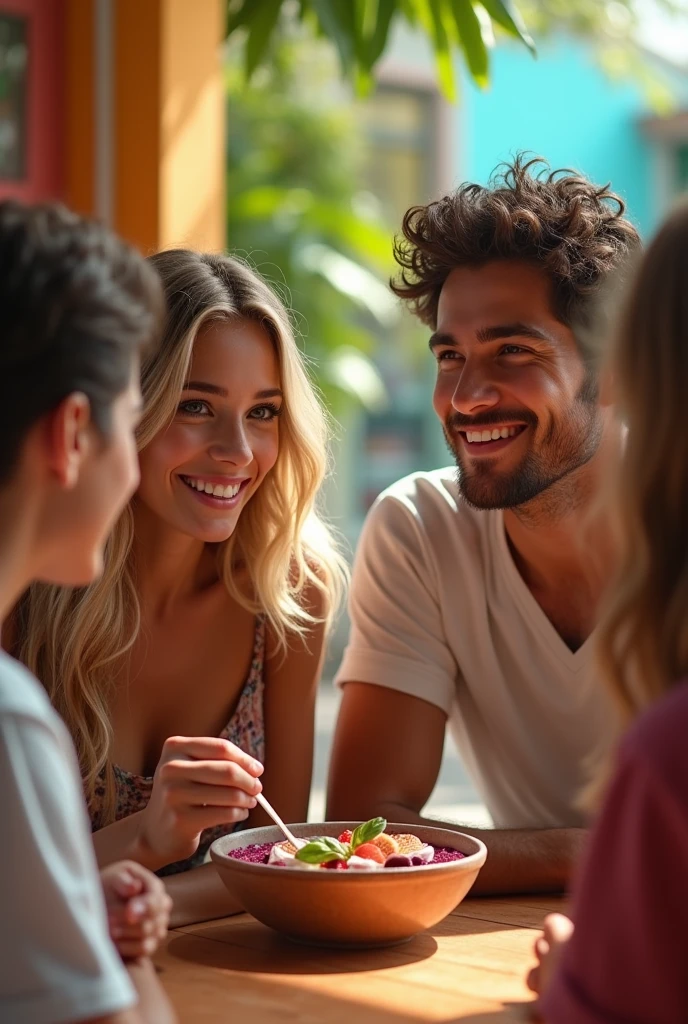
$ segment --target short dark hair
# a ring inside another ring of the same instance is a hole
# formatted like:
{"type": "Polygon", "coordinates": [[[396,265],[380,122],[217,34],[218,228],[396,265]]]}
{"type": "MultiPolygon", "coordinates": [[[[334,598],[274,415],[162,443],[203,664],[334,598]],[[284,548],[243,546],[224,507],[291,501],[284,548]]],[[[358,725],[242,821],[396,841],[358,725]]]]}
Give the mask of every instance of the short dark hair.
{"type": "Polygon", "coordinates": [[[72,392],[81,391],[89,398],[94,423],[102,434],[108,434],[112,403],[129,383],[133,356],[156,332],[163,308],[161,288],[157,274],[139,253],[98,223],[80,217],[58,204],[27,206],[9,199],[0,203],[0,484],[7,480],[15,466],[24,438],[32,426],[72,392]]]}
{"type": "Polygon", "coordinates": [[[551,171],[546,161],[539,157],[528,159],[521,153],[511,162],[499,166],[486,186],[467,183],[440,200],[408,210],[403,220],[403,236],[395,239],[394,255],[402,273],[390,283],[395,294],[407,301],[420,320],[435,329],[440,292],[450,272],[457,267],[482,265],[495,260],[522,260],[542,268],[551,280],[555,316],[567,327],[588,327],[598,287],[640,244],[637,230],[625,216],[625,203],[606,186],[597,186],[576,172],[566,169],[551,171]]]}

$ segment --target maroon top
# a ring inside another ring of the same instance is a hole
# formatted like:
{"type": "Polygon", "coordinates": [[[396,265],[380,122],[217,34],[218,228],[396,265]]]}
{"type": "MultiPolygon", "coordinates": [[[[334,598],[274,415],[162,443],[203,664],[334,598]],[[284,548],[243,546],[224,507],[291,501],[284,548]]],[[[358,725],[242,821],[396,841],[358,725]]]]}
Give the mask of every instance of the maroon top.
{"type": "Polygon", "coordinates": [[[631,728],[623,743],[614,779],[589,845],[575,890],[573,913],[576,929],[541,1007],[547,1024],[678,1024],[688,1021],[688,683],[681,683],[631,728]]]}

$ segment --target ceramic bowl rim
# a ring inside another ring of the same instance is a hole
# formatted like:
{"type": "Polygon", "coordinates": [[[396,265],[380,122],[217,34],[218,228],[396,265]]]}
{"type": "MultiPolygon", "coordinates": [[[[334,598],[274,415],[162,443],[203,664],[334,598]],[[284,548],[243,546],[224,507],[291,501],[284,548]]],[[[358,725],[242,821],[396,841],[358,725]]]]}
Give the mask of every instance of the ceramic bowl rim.
{"type": "MultiPolygon", "coordinates": [[[[481,840],[469,834],[428,824],[416,825],[388,823],[387,828],[398,833],[402,830],[425,830],[442,833],[450,838],[461,837],[478,846],[474,853],[465,855],[460,859],[441,863],[366,871],[324,871],[284,869],[285,876],[297,882],[314,881],[319,878],[321,882],[337,878],[350,883],[370,884],[373,880],[390,882],[401,877],[413,878],[427,876],[428,872],[480,870],[487,859],[487,848],[481,840]]],[[[267,870],[273,870],[275,865],[257,864],[244,861],[231,857],[220,848],[226,841],[250,836],[254,833],[271,829],[279,833],[277,826],[261,826],[253,829],[230,833],[215,840],[209,849],[211,859],[216,865],[256,875],[262,874],[267,870]]],[[[300,823],[289,826],[293,830],[304,828],[316,830],[320,826],[334,827],[342,831],[354,828],[362,822],[329,822],[300,823]]],[[[251,845],[250,839],[234,848],[251,845]]]]}

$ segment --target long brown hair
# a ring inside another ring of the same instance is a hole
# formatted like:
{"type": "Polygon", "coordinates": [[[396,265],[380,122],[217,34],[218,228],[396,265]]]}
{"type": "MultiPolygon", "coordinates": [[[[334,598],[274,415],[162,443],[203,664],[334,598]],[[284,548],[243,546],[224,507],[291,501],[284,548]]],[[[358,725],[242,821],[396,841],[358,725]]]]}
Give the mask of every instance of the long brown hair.
{"type": "Polygon", "coordinates": [[[683,205],[670,217],[650,245],[634,276],[611,349],[609,366],[618,413],[627,428],[625,447],[614,479],[614,528],[616,573],[609,590],[599,634],[599,657],[603,672],[618,702],[626,722],[688,675],[688,433],[685,422],[688,375],[688,205],[683,205]]]}

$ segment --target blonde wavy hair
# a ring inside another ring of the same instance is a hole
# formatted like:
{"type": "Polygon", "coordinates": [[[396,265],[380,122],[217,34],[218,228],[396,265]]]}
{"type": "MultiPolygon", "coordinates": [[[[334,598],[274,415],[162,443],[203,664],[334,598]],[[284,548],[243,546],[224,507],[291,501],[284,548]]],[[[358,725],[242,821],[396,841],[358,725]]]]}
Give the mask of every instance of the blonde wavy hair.
{"type": "MultiPolygon", "coordinates": [[[[211,322],[250,319],[260,324],[270,336],[277,354],[284,400],[280,420],[279,451],[276,463],[242,513],[233,535],[218,547],[218,571],[230,594],[244,609],[265,615],[278,644],[285,650],[290,634],[304,637],[316,622],[330,623],[341,600],[347,569],[329,530],[317,510],[317,495],[326,473],[329,434],[326,415],[309,377],[283,304],[265,282],[246,264],[232,257],[176,249],[149,257],[162,279],[166,301],[166,320],[159,345],[144,358],[142,373],[144,412],[138,435],[139,451],[171,423],[188,374],[194,343],[201,328],[211,322]],[[325,611],[321,620],[306,609],[305,589],[319,593],[325,611]],[[239,584],[235,570],[240,564],[248,572],[249,590],[239,584]]],[[[52,702],[68,726],[76,746],[87,799],[91,801],[104,773],[106,794],[102,826],[114,815],[114,786],[109,754],[113,737],[108,705],[116,677],[126,670],[127,655],[136,640],[141,620],[133,552],[134,523],[131,505],[125,509],[107,543],[102,576],[89,587],[71,590],[42,584],[32,585],[16,611],[16,654],[45,685],[52,702]]]]}
{"type": "MultiPolygon", "coordinates": [[[[598,639],[598,656],[602,672],[620,708],[624,725],[688,675],[688,433],[684,428],[688,371],[688,206],[684,205],[671,216],[649,247],[632,280],[610,353],[609,370],[618,414],[627,427],[626,443],[612,480],[612,520],[615,573],[604,604],[598,639]]],[[[601,777],[588,795],[596,803],[604,784],[601,777]]]]}

